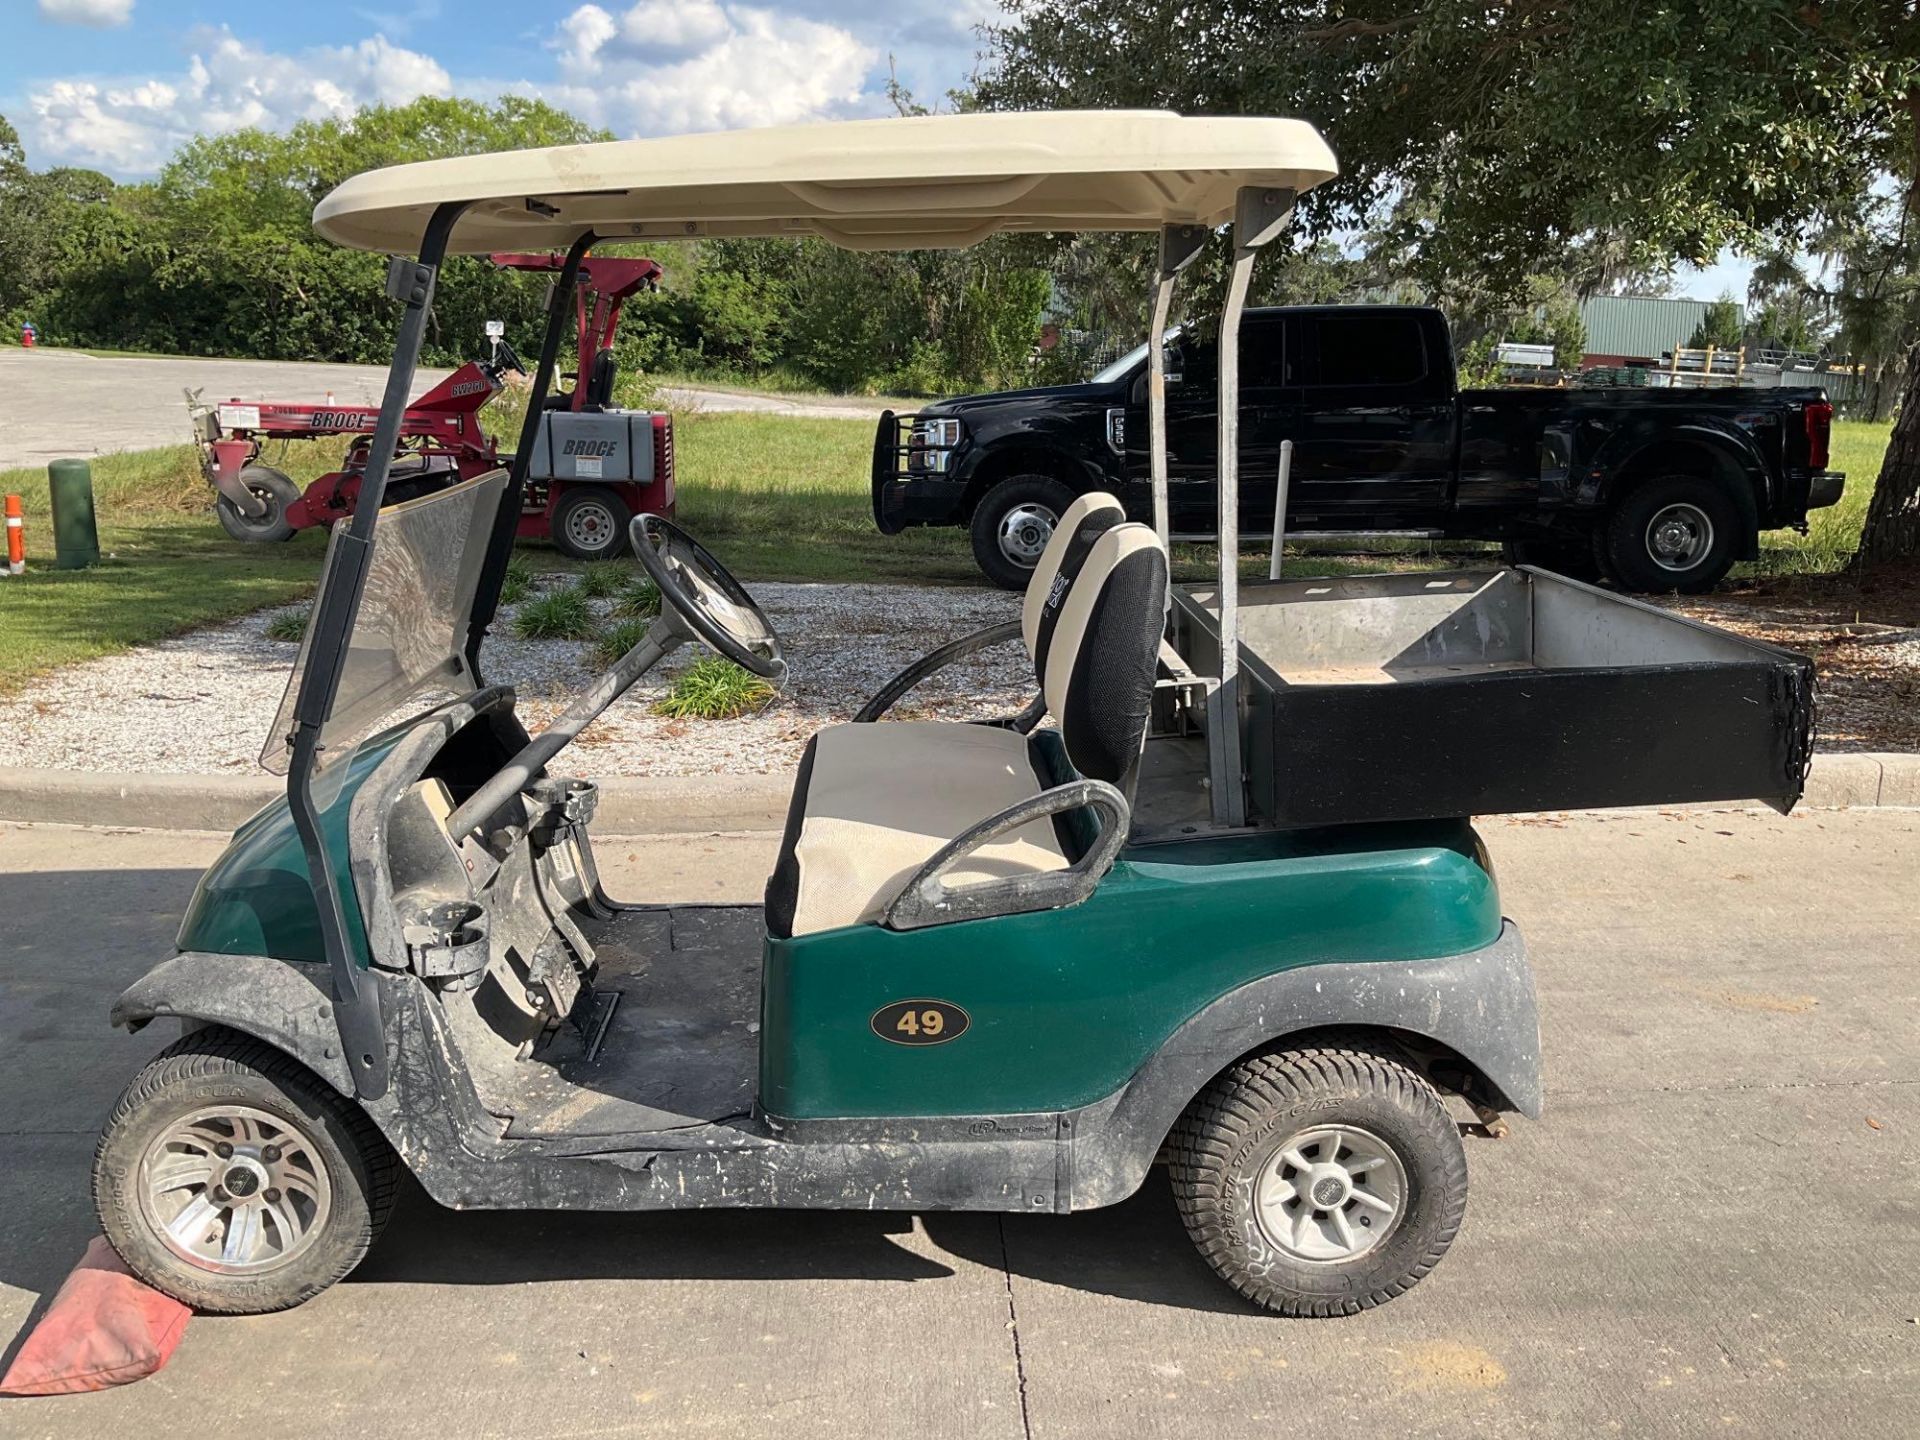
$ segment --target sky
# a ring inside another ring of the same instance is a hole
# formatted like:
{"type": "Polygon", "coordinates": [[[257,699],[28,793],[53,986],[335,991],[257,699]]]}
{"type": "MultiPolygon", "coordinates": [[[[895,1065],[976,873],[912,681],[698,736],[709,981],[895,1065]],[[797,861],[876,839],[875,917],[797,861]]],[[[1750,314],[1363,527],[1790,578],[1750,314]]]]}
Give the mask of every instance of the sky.
{"type": "MultiPolygon", "coordinates": [[[[322,0],[318,4],[227,0],[0,0],[0,110],[20,132],[34,168],[77,164],[126,180],[148,177],[191,135],[350,114],[365,103],[404,103],[421,95],[460,95],[489,100],[508,92],[536,95],[625,137],[886,114],[889,68],[924,102],[935,102],[973,73],[982,47],[977,27],[999,13],[996,0],[769,0],[756,4],[693,0],[547,4],[537,0],[322,0]]],[[[1676,273],[1672,293],[1712,300],[1727,292],[1744,302],[1750,266],[1727,254],[1713,267],[1676,273]]]]}

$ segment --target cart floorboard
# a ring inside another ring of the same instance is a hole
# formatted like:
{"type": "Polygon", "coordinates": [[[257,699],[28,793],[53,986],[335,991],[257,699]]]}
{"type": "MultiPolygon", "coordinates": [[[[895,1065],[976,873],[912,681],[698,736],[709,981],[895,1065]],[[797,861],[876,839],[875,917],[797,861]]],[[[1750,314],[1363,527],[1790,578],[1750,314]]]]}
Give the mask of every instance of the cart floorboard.
{"type": "MultiPolygon", "coordinates": [[[[472,1068],[487,1110],[507,1122],[507,1138],[610,1136],[683,1129],[750,1114],[756,1094],[764,921],[759,906],[664,906],[624,909],[588,933],[597,953],[596,995],[618,997],[598,1050],[590,1054],[579,1031],[565,1024],[524,1058],[484,1038],[466,1052],[493,1058],[472,1068]]],[[[466,1014],[468,1024],[486,1024],[485,991],[466,1014]]]]}

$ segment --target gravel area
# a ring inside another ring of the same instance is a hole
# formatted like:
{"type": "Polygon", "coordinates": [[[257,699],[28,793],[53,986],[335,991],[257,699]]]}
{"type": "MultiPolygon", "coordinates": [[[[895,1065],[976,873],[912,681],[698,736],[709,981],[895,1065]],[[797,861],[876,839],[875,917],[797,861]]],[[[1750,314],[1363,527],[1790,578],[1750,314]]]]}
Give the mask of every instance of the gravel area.
{"type": "MultiPolygon", "coordinates": [[[[930,648],[1017,614],[1018,597],[994,590],[767,583],[752,587],[786,645],[791,675],[786,691],[761,712],[732,720],[667,719],[650,713],[676,675],[703,652],[689,645],[667,658],[578,740],[581,768],[597,775],[629,776],[780,772],[793,768],[814,729],[849,718],[884,681],[930,648]]],[[[252,774],[297,647],[267,638],[265,628],[282,610],[271,610],[146,647],[57,671],[0,704],[0,765],[110,773],[252,774]]],[[[483,655],[488,680],[517,687],[523,721],[535,732],[598,673],[587,642],[521,640],[513,631],[514,606],[507,608],[483,655]]],[[[1032,695],[1032,677],[1018,644],[1008,644],[943,671],[903,699],[896,716],[968,719],[1018,710],[1032,695]]]]}

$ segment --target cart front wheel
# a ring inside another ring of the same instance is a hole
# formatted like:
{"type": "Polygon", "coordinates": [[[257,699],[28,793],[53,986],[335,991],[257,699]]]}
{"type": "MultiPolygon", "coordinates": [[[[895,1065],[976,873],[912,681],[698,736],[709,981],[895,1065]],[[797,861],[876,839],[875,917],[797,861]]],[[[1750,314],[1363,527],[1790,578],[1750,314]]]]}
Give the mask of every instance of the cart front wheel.
{"type": "Polygon", "coordinates": [[[1439,1262],[1461,1226],[1467,1198],[1466,1163],[1457,1128],[1434,1088],[1400,1061],[1364,1047],[1335,1046],[1269,1053],[1240,1063],[1215,1080],[1191,1105],[1168,1141],[1175,1198],[1188,1231],[1204,1258],[1235,1291],[1280,1315],[1321,1317],[1351,1314],[1382,1304],[1411,1288],[1439,1262]]]}
{"type": "Polygon", "coordinates": [[[146,1283],[198,1309],[233,1315],[283,1310],[311,1298],[354,1269],[387,1220],[395,1190],[398,1160],[364,1114],[283,1053],[235,1032],[215,1028],[196,1032],[166,1050],[137,1075],[117,1103],[95,1152],[94,1198],[104,1232],[131,1270],[146,1283]]]}
{"type": "Polygon", "coordinates": [[[249,516],[224,495],[216,496],[216,511],[222,526],[233,539],[257,543],[271,543],[289,540],[296,531],[286,517],[290,506],[302,497],[301,487],[290,477],[271,466],[249,465],[241,470],[239,478],[250,492],[265,503],[265,512],[257,516],[249,516]]]}

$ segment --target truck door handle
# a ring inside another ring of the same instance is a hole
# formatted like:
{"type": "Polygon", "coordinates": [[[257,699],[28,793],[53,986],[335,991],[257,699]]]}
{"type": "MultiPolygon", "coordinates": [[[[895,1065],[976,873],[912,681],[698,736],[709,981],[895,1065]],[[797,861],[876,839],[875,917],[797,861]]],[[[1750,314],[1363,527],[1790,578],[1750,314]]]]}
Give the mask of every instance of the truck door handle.
{"type": "Polygon", "coordinates": [[[1472,405],[1467,408],[1469,413],[1480,414],[1493,413],[1497,407],[1490,405],[1472,405]]]}

